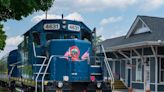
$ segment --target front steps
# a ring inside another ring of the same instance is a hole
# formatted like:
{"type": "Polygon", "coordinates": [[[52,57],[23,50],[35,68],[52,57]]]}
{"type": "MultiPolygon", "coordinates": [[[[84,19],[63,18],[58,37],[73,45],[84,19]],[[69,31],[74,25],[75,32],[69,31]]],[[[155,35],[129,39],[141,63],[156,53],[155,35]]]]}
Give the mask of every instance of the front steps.
{"type": "Polygon", "coordinates": [[[114,89],[127,89],[127,88],[122,81],[118,80],[115,80],[114,83],[114,89]]]}
{"type": "MultiPolygon", "coordinates": [[[[128,89],[123,82],[119,80],[115,80],[113,85],[114,87],[114,89],[128,89]]],[[[110,82],[110,81],[109,80],[109,82],[110,82]]]]}

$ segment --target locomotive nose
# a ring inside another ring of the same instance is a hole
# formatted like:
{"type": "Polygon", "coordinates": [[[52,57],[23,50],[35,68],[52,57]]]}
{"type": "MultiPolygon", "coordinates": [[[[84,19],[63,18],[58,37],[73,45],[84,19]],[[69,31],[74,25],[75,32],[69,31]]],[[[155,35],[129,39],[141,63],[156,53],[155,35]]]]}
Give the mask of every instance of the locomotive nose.
{"type": "Polygon", "coordinates": [[[56,55],[58,55],[66,57],[70,57],[72,61],[77,61],[86,59],[89,55],[91,47],[91,44],[88,42],[80,40],[70,39],[64,40],[66,39],[62,39],[58,40],[51,40],[48,44],[48,50],[49,56],[56,55]]]}
{"type": "Polygon", "coordinates": [[[68,81],[74,82],[83,81],[89,81],[90,79],[89,68],[88,59],[85,58],[89,58],[89,56],[91,45],[89,42],[87,42],[80,40],[76,40],[72,39],[68,40],[68,39],[66,40],[62,39],[64,40],[59,39],[61,40],[53,40],[49,42],[48,47],[48,51],[50,56],[54,56],[54,57],[51,62],[50,66],[51,78],[52,80],[63,81],[64,81],[64,76],[66,76],[68,77],[68,81]]]}

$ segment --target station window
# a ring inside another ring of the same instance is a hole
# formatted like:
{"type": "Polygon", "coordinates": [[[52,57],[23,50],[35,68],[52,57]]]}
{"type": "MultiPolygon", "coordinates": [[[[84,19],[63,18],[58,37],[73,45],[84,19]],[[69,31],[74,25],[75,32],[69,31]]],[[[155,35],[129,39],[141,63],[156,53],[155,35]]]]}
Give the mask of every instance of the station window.
{"type": "Polygon", "coordinates": [[[142,63],[141,59],[137,59],[136,68],[136,81],[142,81],[142,63]]]}
{"type": "Polygon", "coordinates": [[[60,39],[60,35],[56,33],[54,34],[50,33],[46,35],[46,39],[47,41],[53,39],[60,39]]]}
{"type": "Polygon", "coordinates": [[[33,36],[33,40],[35,44],[36,45],[40,45],[40,33],[36,32],[33,32],[32,34],[33,36]]]}
{"type": "Polygon", "coordinates": [[[161,82],[164,82],[164,58],[161,58],[161,72],[160,70],[161,74],[161,82]]]}

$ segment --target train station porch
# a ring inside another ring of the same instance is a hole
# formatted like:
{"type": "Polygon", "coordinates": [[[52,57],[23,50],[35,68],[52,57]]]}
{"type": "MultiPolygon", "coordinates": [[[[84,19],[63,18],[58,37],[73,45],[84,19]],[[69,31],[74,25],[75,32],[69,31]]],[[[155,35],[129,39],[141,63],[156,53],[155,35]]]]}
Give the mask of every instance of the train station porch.
{"type": "Polygon", "coordinates": [[[164,22],[164,18],[160,18],[147,16],[137,16],[137,17],[131,27],[127,34],[124,36],[119,37],[105,40],[101,44],[104,46],[106,54],[109,59],[109,63],[111,67],[115,80],[119,80],[123,82],[128,88],[133,90],[135,92],[147,92],[145,91],[152,92],[163,92],[164,90],[164,35],[164,25],[163,27],[164,22]]]}

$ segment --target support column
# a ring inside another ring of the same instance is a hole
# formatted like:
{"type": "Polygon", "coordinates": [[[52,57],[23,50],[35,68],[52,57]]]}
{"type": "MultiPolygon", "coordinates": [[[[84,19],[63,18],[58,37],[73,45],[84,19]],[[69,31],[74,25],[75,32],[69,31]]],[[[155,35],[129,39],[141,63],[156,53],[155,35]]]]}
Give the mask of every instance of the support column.
{"type": "Polygon", "coordinates": [[[140,54],[136,49],[132,49],[137,55],[138,56],[140,57],[142,62],[144,65],[144,72],[143,70],[144,74],[144,92],[146,92],[145,83],[145,73],[146,75],[145,70],[145,64],[144,63],[146,59],[144,60],[143,54],[140,54]]]}
{"type": "Polygon", "coordinates": [[[146,69],[145,66],[146,68],[145,63],[146,59],[144,59],[143,55],[139,53],[136,49],[132,49],[137,55],[138,56],[141,58],[141,62],[142,61],[144,65],[144,92],[146,92],[146,88],[145,87],[146,87],[145,82],[145,77],[146,71],[145,73],[146,69]]]}
{"type": "Polygon", "coordinates": [[[157,51],[156,53],[157,49],[155,46],[156,49],[155,50],[153,46],[151,46],[152,51],[155,58],[155,92],[158,92],[158,64],[157,51]]]}
{"type": "Polygon", "coordinates": [[[113,71],[114,75],[116,73],[115,70],[115,62],[117,59],[118,61],[119,60],[119,56],[114,52],[113,53],[116,58],[116,59],[114,62],[113,60],[113,71]]]}

